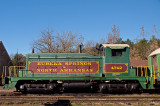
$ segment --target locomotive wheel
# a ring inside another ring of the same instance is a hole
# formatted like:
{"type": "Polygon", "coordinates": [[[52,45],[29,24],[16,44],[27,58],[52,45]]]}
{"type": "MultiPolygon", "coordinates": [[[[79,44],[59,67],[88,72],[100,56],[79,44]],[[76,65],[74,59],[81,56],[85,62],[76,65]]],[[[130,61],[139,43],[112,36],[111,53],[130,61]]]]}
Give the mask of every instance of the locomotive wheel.
{"type": "Polygon", "coordinates": [[[24,85],[24,90],[22,90],[23,95],[24,94],[27,94],[27,89],[24,85]]]}

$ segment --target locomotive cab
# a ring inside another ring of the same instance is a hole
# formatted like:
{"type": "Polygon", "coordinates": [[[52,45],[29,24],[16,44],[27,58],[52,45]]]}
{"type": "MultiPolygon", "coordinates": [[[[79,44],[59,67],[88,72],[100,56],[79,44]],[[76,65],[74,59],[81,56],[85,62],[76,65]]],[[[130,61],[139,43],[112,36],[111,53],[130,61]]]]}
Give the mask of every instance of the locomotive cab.
{"type": "Polygon", "coordinates": [[[99,53],[102,53],[104,56],[104,70],[103,72],[104,76],[128,76],[129,74],[129,66],[130,68],[129,59],[129,45],[125,44],[104,44],[101,46],[105,49],[101,49],[103,50],[99,53]]]}
{"type": "Polygon", "coordinates": [[[135,79],[131,80],[131,77],[133,77],[133,72],[135,72],[135,70],[130,70],[129,52],[129,45],[127,44],[102,44],[100,48],[100,54],[103,54],[104,58],[103,60],[104,66],[104,67],[102,75],[102,82],[99,87],[101,92],[126,92],[135,91],[137,89],[139,84],[137,80],[136,82],[136,75],[135,77],[134,75],[135,79]]]}

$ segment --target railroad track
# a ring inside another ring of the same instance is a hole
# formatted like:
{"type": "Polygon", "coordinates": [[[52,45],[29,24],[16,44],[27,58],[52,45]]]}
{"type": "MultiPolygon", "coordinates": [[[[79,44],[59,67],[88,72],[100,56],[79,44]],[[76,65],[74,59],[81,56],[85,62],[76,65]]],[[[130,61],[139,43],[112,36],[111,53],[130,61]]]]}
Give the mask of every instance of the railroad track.
{"type": "Polygon", "coordinates": [[[55,103],[64,103],[68,105],[70,103],[103,103],[124,103],[156,103],[160,104],[160,95],[158,94],[132,94],[134,95],[128,94],[119,94],[121,95],[115,94],[110,94],[92,93],[76,93],[78,94],[72,93],[54,94],[27,94],[25,95],[19,92],[0,92],[0,104],[6,103],[6,102],[10,104],[19,103],[19,104],[28,103],[39,103],[43,104],[50,103],[54,104],[55,103]]]}
{"type": "Polygon", "coordinates": [[[147,97],[143,96],[133,96],[135,97],[129,96],[104,96],[100,97],[92,96],[86,96],[82,97],[78,96],[0,96],[0,102],[4,102],[15,103],[15,102],[26,103],[30,102],[31,103],[37,102],[48,103],[54,103],[58,101],[62,101],[63,102],[67,101],[68,103],[68,101],[73,103],[77,103],[94,102],[98,102],[113,103],[118,102],[116,103],[133,102],[160,102],[160,96],[156,97],[157,96],[152,97],[152,96],[147,97]]]}

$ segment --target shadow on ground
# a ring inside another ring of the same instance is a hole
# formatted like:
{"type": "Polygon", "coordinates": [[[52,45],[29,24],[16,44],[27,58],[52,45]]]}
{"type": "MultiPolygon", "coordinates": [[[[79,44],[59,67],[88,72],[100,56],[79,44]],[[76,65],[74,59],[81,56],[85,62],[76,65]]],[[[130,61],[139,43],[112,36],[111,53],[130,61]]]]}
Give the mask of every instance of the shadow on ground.
{"type": "Polygon", "coordinates": [[[48,103],[44,104],[46,106],[71,106],[71,104],[69,100],[58,100],[58,101],[52,104],[48,103]]]}

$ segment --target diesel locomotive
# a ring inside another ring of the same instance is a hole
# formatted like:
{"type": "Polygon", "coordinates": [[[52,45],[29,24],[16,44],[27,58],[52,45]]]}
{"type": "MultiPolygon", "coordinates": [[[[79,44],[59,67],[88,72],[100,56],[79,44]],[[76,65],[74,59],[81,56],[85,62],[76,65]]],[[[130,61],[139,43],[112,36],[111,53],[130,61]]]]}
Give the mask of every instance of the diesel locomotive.
{"type": "Polygon", "coordinates": [[[32,53],[26,55],[26,67],[19,67],[13,66],[9,68],[9,76],[5,76],[3,82],[4,84],[4,88],[12,88],[16,87],[17,91],[26,92],[30,90],[44,90],[56,92],[63,91],[71,89],[89,89],[95,92],[99,91],[102,92],[113,92],[115,91],[136,92],[140,91],[144,89],[159,89],[160,81],[159,71],[160,67],[159,68],[160,56],[160,50],[154,51],[148,58],[149,66],[140,66],[136,68],[130,67],[129,52],[129,45],[125,44],[101,44],[99,48],[99,56],[93,56],[89,54],[85,53],[32,53]]]}

